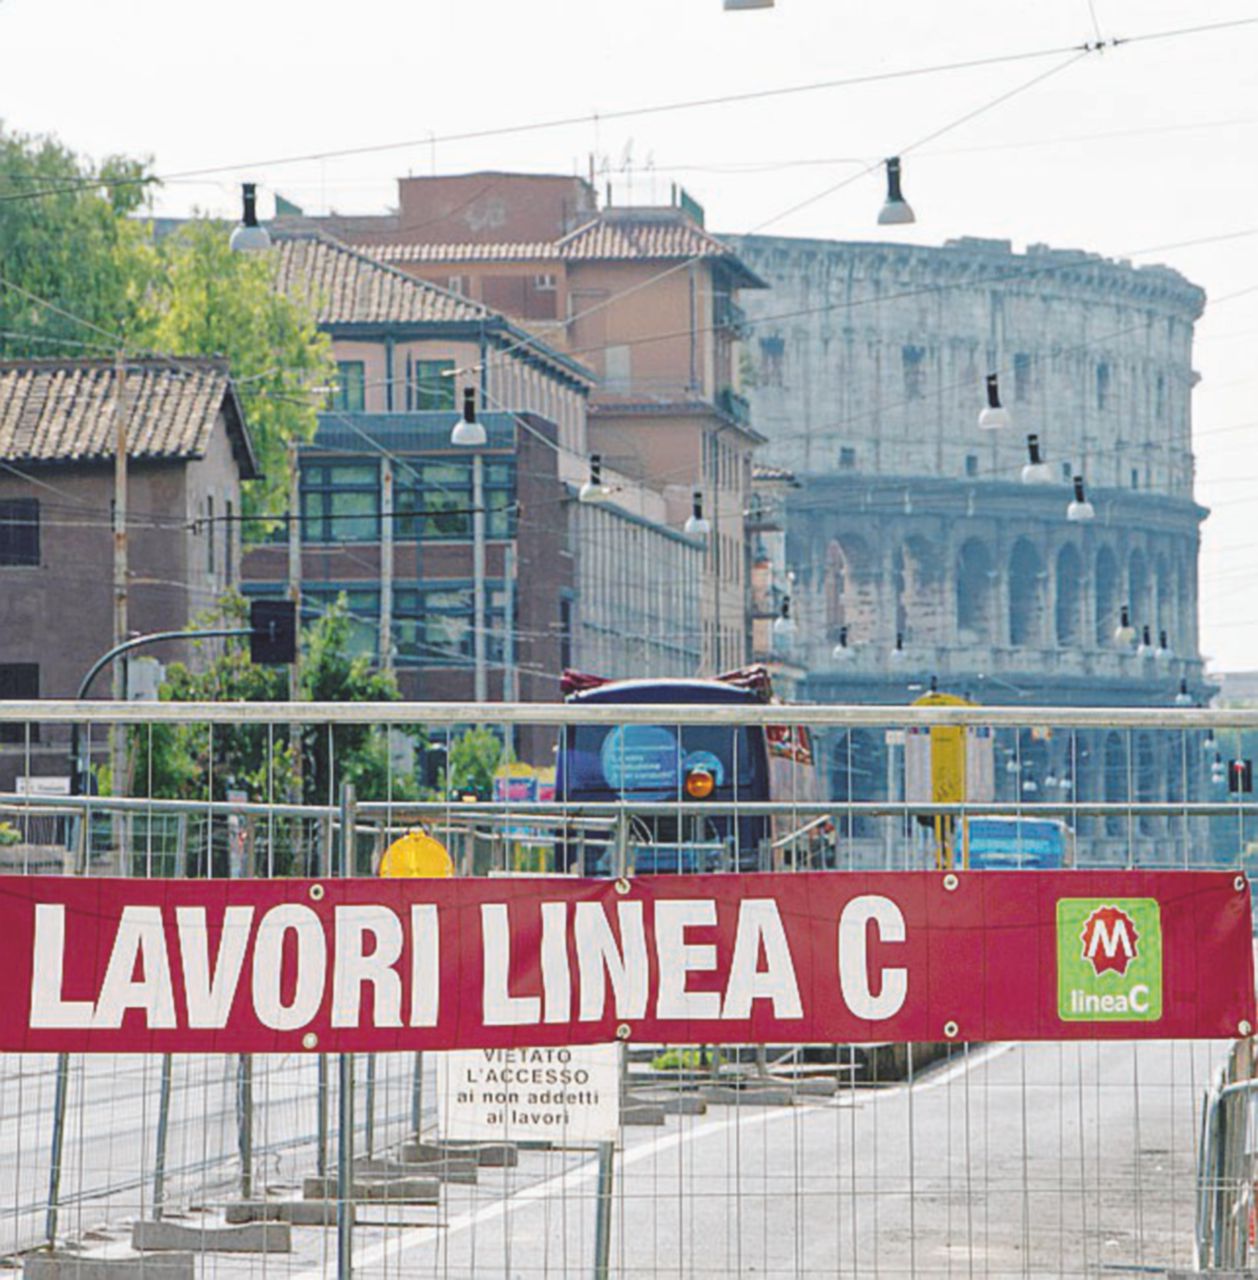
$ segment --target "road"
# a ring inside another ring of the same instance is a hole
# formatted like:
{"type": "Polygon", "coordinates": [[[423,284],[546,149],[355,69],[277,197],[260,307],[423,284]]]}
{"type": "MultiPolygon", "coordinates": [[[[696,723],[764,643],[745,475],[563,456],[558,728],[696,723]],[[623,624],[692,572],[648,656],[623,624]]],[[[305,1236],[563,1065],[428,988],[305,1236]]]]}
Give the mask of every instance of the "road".
{"type": "MultiPolygon", "coordinates": [[[[977,1047],[917,1074],[912,1087],[845,1088],[834,1099],[800,1099],[795,1107],[710,1107],[704,1116],[671,1117],[663,1128],[627,1128],[615,1167],[610,1275],[672,1280],[711,1276],[1084,1276],[1158,1273],[1168,1266],[1190,1267],[1200,1098],[1225,1045],[1149,1043],[977,1047]]],[[[357,1277],[592,1277],[597,1163],[587,1151],[524,1151],[517,1170],[482,1170],[477,1186],[447,1186],[439,1209],[359,1208],[354,1270],[357,1277]]],[[[215,1280],[279,1272],[292,1280],[321,1280],[334,1273],[334,1233],[320,1228],[295,1229],[293,1255],[213,1260],[215,1280]]],[[[308,1143],[266,1160],[268,1186],[287,1195],[313,1167],[308,1143]]],[[[400,1112],[408,1078],[399,1065],[382,1069],[381,1105],[400,1112]]],[[[233,1188],[207,1178],[198,1205],[220,1204],[233,1188]]],[[[125,1233],[114,1231],[93,1246],[115,1256],[126,1253],[125,1233]]],[[[218,1125],[233,1113],[218,1094],[218,1125]]],[[[306,1096],[303,1082],[289,1080],[294,1100],[306,1096]]],[[[213,1209],[186,1221],[221,1222],[213,1209]]],[[[272,1138],[284,1127],[269,1120],[272,1138]]]]}

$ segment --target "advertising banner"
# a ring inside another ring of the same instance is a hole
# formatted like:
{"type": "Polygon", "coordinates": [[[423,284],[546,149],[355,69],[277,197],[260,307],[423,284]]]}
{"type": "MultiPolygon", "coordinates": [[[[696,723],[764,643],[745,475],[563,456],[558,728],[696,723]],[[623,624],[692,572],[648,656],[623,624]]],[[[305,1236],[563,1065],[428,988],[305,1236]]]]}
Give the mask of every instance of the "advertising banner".
{"type": "Polygon", "coordinates": [[[1234,873],[1113,871],[980,871],[652,876],[617,881],[560,876],[479,880],[137,880],[0,876],[0,1051],[201,1052],[367,1051],[565,1046],[624,1040],[679,1044],[1224,1037],[1250,1034],[1255,1014],[1249,887],[1234,873]]]}

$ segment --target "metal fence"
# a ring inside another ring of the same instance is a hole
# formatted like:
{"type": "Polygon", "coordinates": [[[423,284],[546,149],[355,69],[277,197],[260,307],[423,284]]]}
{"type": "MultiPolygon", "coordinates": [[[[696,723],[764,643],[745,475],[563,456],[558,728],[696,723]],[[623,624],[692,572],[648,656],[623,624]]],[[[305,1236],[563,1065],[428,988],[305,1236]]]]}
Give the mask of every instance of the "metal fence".
{"type": "MultiPolygon", "coordinates": [[[[1186,1274],[1254,1265],[1258,1122],[1249,1042],[1115,1041],[1087,1043],[633,1046],[622,1049],[622,1125],[614,1150],[560,1141],[462,1146],[445,1141],[435,1054],[0,1056],[0,1254],[25,1267],[49,1247],[64,1266],[193,1255],[217,1275],[599,1277],[1186,1274]],[[248,1222],[253,1238],[220,1234],[248,1222]]],[[[666,837],[716,874],[752,869],[858,871],[965,867],[967,820],[980,817],[1057,823],[1075,867],[1248,868],[1258,817],[1241,765],[1258,744],[1258,713],[1184,710],[796,707],[788,719],[812,730],[811,766],[793,746],[776,795],[716,801],[705,813],[730,819],[722,834],[692,826],[685,797],[639,801],[524,798],[506,781],[495,799],[424,787],[423,750],[449,762],[469,726],[494,726],[510,756],[544,774],[563,724],[714,726],[782,724],[784,708],[599,706],[28,704],[0,704],[0,865],[5,873],[188,878],[374,874],[385,847],[421,823],[450,850],[459,876],[649,873],[666,837]],[[922,797],[920,735],[958,728],[984,744],[979,798],[922,797]],[[88,761],[103,763],[110,732],[128,737],[127,796],[59,794],[72,723],[79,724],[88,761]],[[194,774],[160,795],[162,733],[201,725],[194,774]],[[404,730],[420,751],[396,751],[388,730],[404,730]],[[317,774],[322,803],[298,801],[317,774]],[[342,805],[345,783],[358,786],[354,808],[342,805]],[[746,818],[765,818],[749,848],[746,818]],[[224,777],[247,759],[250,780],[224,777]]]]}

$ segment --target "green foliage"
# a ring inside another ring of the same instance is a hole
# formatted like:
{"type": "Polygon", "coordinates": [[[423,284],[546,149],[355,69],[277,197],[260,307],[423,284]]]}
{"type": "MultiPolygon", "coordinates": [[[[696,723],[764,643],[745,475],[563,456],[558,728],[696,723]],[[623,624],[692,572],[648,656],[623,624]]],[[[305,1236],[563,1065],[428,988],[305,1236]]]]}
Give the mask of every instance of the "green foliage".
{"type": "Polygon", "coordinates": [[[142,325],[141,315],[148,287],[158,267],[147,224],[130,216],[145,203],[149,178],[149,161],[112,156],[96,166],[49,137],[8,133],[0,123],[0,241],[3,278],[13,287],[0,288],[0,357],[107,355],[119,339],[133,339],[142,325]],[[26,295],[55,304],[55,311],[26,295]]]}
{"type": "MultiPolygon", "coordinates": [[[[390,770],[387,731],[367,724],[306,728],[302,733],[300,763],[286,726],[248,725],[206,725],[189,722],[148,726],[132,735],[134,791],[164,798],[226,800],[228,790],[245,789],[254,800],[286,799],[298,794],[305,803],[335,803],[342,783],[353,783],[362,798],[418,799],[422,792],[412,773],[390,770]]],[[[301,700],[340,702],[397,701],[400,695],[393,675],[373,671],[367,658],[349,656],[350,617],[343,597],[302,633],[301,700]]],[[[273,701],[287,699],[288,668],[253,665],[249,658],[247,636],[216,641],[223,651],[200,670],[181,663],[170,664],[160,695],[163,701],[273,701]]],[[[247,626],[248,604],[240,595],[230,594],[211,613],[195,620],[193,628],[247,626]]],[[[419,743],[422,736],[417,728],[409,733],[419,743]]]]}
{"type": "Polygon", "coordinates": [[[450,789],[457,794],[475,794],[479,799],[492,798],[494,773],[503,755],[503,744],[498,735],[489,728],[480,727],[467,730],[450,744],[449,767],[450,789]]]}
{"type": "MultiPolygon", "coordinates": [[[[318,330],[310,310],[275,288],[275,262],[269,254],[233,253],[229,248],[230,226],[202,218],[186,224],[160,243],[160,269],[146,298],[144,342],[153,349],[187,355],[224,355],[229,361],[263,476],[244,487],[245,515],[278,514],[287,508],[287,447],[290,441],[306,442],[314,438],[319,403],[310,388],[332,381],[334,370],[328,339],[318,330]]],[[[245,524],[245,540],[257,539],[265,529],[259,522],[245,524]]]]}
{"type": "MultiPolygon", "coordinates": [[[[318,331],[309,306],[275,290],[273,255],[230,252],[228,225],[200,217],[155,242],[150,224],[137,217],[154,182],[146,160],[110,156],[97,167],[51,138],[8,133],[0,126],[0,273],[11,287],[0,287],[0,357],[61,356],[108,356],[121,346],[134,355],[155,352],[185,357],[218,355],[229,359],[263,477],[244,486],[244,515],[278,515],[287,505],[286,445],[311,440],[316,429],[318,402],[310,389],[331,381],[334,371],[328,339],[318,331]]],[[[265,522],[248,521],[244,526],[245,540],[256,540],[266,532],[265,522]]]]}

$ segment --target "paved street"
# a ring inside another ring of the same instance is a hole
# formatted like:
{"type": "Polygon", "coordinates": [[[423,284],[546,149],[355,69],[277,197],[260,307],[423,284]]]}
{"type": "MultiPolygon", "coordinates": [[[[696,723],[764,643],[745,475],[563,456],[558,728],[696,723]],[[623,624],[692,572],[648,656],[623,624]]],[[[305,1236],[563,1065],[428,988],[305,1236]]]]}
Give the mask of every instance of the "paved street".
{"type": "MultiPolygon", "coordinates": [[[[835,1099],[802,1100],[796,1107],[710,1107],[704,1116],[670,1117],[664,1127],[627,1128],[614,1179],[611,1274],[675,1280],[701,1276],[1087,1276],[1145,1272],[1191,1265],[1195,1151],[1200,1095],[1223,1050],[1216,1044],[988,1046],[921,1072],[913,1087],[845,1090],[835,1099]]],[[[354,1271],[360,1276],[516,1277],[593,1275],[597,1161],[590,1152],[524,1151],[515,1170],[481,1169],[477,1186],[445,1186],[440,1208],[360,1207],[354,1271]]],[[[335,1273],[334,1231],[298,1227],[292,1256],[219,1257],[205,1262],[205,1274],[230,1278],[273,1272],[313,1280],[335,1273]]],[[[313,1172],[313,1147],[298,1146],[265,1162],[271,1192],[291,1196],[302,1174],[313,1172]]],[[[219,1207],[232,1192],[228,1179],[207,1173],[190,1222],[222,1223],[219,1207]]],[[[135,1211],[121,1194],[110,1201],[115,1229],[86,1244],[113,1257],[129,1252],[119,1219],[135,1211]]],[[[229,1143],[230,1097],[221,1084],[214,1120],[222,1142],[229,1143]]],[[[404,1073],[381,1068],[381,1100],[400,1101],[404,1073]]],[[[112,1144],[115,1174],[123,1166],[123,1145],[112,1144]]]]}

